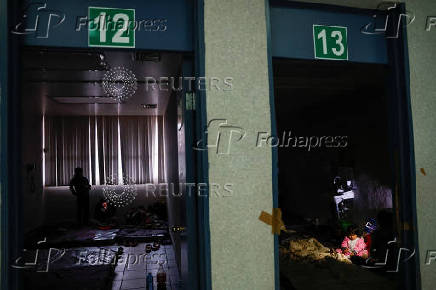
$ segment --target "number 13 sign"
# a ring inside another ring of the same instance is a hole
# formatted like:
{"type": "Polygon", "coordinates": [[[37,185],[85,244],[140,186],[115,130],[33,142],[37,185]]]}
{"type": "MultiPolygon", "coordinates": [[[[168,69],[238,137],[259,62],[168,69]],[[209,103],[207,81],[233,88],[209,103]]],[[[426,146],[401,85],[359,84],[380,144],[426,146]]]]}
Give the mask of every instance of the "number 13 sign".
{"type": "Polygon", "coordinates": [[[88,14],[88,46],[106,47],[135,48],[135,9],[129,9],[107,8],[97,7],[89,7],[88,14]]]}
{"type": "Polygon", "coordinates": [[[347,27],[331,26],[313,25],[313,35],[315,58],[318,59],[344,60],[348,60],[348,58],[347,27]]]}

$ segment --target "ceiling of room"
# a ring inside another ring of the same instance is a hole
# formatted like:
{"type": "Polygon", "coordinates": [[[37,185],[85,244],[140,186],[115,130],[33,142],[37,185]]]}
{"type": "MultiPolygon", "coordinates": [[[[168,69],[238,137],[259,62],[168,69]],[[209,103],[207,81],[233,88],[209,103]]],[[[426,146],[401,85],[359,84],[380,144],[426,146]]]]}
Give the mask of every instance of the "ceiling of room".
{"type": "Polygon", "coordinates": [[[26,98],[35,98],[27,103],[39,104],[41,112],[48,115],[164,115],[171,93],[171,89],[166,90],[170,85],[162,85],[163,90],[158,89],[159,84],[152,84],[150,78],[154,78],[159,82],[159,77],[174,77],[177,81],[181,70],[182,57],[179,53],[161,52],[120,51],[112,50],[77,50],[28,48],[24,50],[22,59],[23,103],[26,103],[26,98]],[[102,86],[104,76],[110,69],[120,67],[133,72],[137,80],[137,88],[134,94],[120,103],[114,98],[107,95],[102,86]]]}
{"type": "Polygon", "coordinates": [[[316,118],[324,122],[328,119],[345,119],[366,118],[370,113],[384,98],[387,82],[388,69],[386,65],[316,60],[301,60],[273,58],[275,98],[277,117],[283,117],[289,120],[303,120],[316,118]]]}

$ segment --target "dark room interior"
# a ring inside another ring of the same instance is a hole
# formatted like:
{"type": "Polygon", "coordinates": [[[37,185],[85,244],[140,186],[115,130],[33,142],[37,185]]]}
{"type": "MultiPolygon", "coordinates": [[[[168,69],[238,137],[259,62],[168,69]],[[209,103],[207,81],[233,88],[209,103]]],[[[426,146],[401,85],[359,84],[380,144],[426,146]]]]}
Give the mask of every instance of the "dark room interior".
{"type": "MultiPolygon", "coordinates": [[[[393,201],[391,156],[389,149],[389,113],[386,88],[388,68],[384,65],[336,62],[274,59],[274,87],[277,129],[279,142],[278,149],[279,202],[287,232],[280,236],[281,244],[291,244],[290,249],[284,248],[283,253],[294,252],[299,242],[306,249],[320,248],[327,249],[326,255],[333,255],[338,262],[337,267],[333,272],[343,271],[359,280],[358,287],[370,287],[375,283],[380,283],[388,289],[396,289],[394,283],[387,277],[380,277],[360,267],[348,268],[348,259],[341,261],[341,256],[328,253],[328,248],[338,248],[349,227],[353,225],[364,231],[370,222],[376,220],[382,215],[388,216],[389,232],[390,236],[394,236],[393,221],[394,208],[393,201]],[[303,243],[315,243],[312,247],[303,243]]],[[[320,281],[330,281],[331,287],[336,287],[334,275],[303,266],[284,262],[281,266],[281,272],[289,275],[288,280],[299,289],[316,289],[322,286],[315,283],[304,285],[304,281],[313,281],[311,275],[325,276],[320,281]]],[[[311,256],[305,252],[303,260],[310,260],[311,256]]],[[[290,255],[297,261],[300,257],[290,255]]]]}
{"type": "Polygon", "coordinates": [[[153,283],[161,289],[176,289],[181,282],[183,245],[175,232],[169,230],[179,223],[183,215],[182,202],[175,197],[179,189],[179,177],[184,175],[184,130],[180,124],[180,92],[172,90],[157,90],[160,83],[148,81],[144,76],[158,80],[162,76],[173,76],[177,80],[181,73],[183,55],[175,53],[124,52],[113,50],[73,50],[33,48],[23,50],[21,112],[21,162],[23,166],[21,192],[22,207],[21,212],[22,241],[29,255],[50,261],[50,272],[43,269],[21,272],[24,289],[36,289],[32,285],[38,284],[40,289],[117,289],[136,286],[144,288],[148,272],[154,277],[153,283]],[[89,182],[89,216],[77,219],[78,204],[72,190],[77,188],[72,179],[78,166],[89,182]],[[136,79],[129,83],[131,76],[136,79]]]}

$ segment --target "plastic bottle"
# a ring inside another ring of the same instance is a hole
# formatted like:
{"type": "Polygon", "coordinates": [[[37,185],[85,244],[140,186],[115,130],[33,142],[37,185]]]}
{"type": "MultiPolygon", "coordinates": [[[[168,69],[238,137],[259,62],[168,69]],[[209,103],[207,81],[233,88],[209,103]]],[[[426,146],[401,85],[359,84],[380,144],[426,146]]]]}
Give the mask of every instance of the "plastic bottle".
{"type": "Polygon", "coordinates": [[[166,273],[163,267],[163,263],[160,263],[156,277],[157,279],[157,289],[166,289],[166,273]]]}
{"type": "Polygon", "coordinates": [[[149,290],[153,290],[153,277],[151,273],[148,273],[147,277],[146,278],[146,289],[149,290]]]}

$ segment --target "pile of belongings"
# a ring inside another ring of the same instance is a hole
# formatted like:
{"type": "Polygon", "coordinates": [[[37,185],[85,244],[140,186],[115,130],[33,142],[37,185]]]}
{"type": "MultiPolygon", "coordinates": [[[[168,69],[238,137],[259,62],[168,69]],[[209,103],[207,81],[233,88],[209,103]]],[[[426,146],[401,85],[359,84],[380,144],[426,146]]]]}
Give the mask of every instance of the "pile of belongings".
{"type": "Polygon", "coordinates": [[[305,290],[351,290],[390,290],[399,289],[397,280],[377,274],[353,264],[349,259],[340,253],[336,253],[334,248],[330,248],[326,247],[313,237],[302,235],[298,235],[298,237],[283,239],[280,247],[280,271],[281,279],[292,286],[288,289],[305,290]]]}
{"type": "Polygon", "coordinates": [[[125,215],[126,225],[137,226],[143,226],[147,228],[159,228],[163,227],[166,228],[167,224],[166,222],[167,218],[166,208],[166,204],[161,202],[155,202],[155,203],[147,207],[147,209],[143,206],[134,207],[129,210],[125,215]]]}
{"type": "Polygon", "coordinates": [[[344,254],[338,253],[332,248],[328,248],[324,246],[316,239],[312,237],[310,238],[303,238],[299,237],[297,238],[293,238],[287,239],[281,242],[280,251],[281,256],[297,262],[307,263],[322,262],[328,259],[333,259],[338,261],[347,263],[351,264],[351,262],[344,254]]]}

